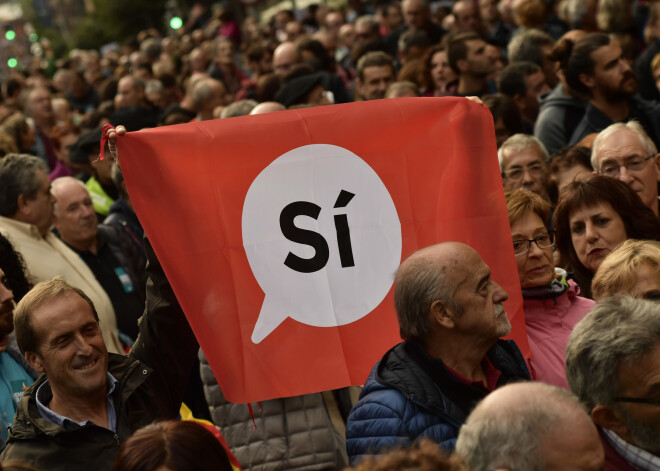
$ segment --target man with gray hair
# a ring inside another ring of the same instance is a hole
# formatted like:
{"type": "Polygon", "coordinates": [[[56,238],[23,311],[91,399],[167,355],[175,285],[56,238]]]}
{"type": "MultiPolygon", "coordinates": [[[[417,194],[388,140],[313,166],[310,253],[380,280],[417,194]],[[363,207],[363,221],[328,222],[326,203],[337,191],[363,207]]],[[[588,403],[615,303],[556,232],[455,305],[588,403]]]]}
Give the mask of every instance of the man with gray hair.
{"type": "Polygon", "coordinates": [[[571,390],[587,408],[594,422],[599,428],[607,462],[605,469],[620,470],[657,470],[660,466],[660,423],[658,412],[660,400],[660,306],[656,302],[626,297],[604,299],[576,326],[569,339],[566,352],[566,367],[567,379],[571,390]]]}
{"type": "Polygon", "coordinates": [[[548,154],[543,143],[533,136],[525,134],[515,134],[502,143],[498,151],[498,156],[504,187],[508,190],[514,190],[520,188],[524,188],[538,194],[547,200],[548,196],[545,186],[546,173],[547,169],[548,154]]]}
{"type": "Polygon", "coordinates": [[[48,178],[46,166],[39,158],[23,154],[9,154],[0,161],[0,232],[11,241],[17,252],[21,253],[27,269],[31,276],[30,282],[35,283],[59,276],[84,292],[93,302],[97,310],[104,339],[109,351],[122,354],[123,348],[118,338],[115,312],[109,296],[80,257],[50,231],[55,200],[51,192],[51,184],[48,178]]]}
{"type": "Polygon", "coordinates": [[[660,155],[655,144],[637,121],[630,121],[626,123],[616,123],[609,126],[599,133],[592,145],[591,160],[592,166],[597,173],[616,178],[628,184],[640,197],[645,205],[651,209],[657,216],[659,212],[658,195],[658,182],[660,178],[660,155]]]}
{"type": "Polygon", "coordinates": [[[541,383],[518,383],[504,386],[487,396],[474,410],[461,428],[456,445],[456,453],[466,461],[471,471],[513,470],[517,471],[562,470],[573,469],[587,471],[602,471],[604,463],[604,454],[597,430],[584,408],[572,394],[561,388],[541,383]]]}
{"type": "Polygon", "coordinates": [[[402,263],[396,274],[394,300],[403,342],[389,350],[373,369],[356,404],[349,414],[346,433],[348,454],[353,464],[365,454],[379,453],[383,449],[406,445],[419,438],[429,438],[448,450],[453,449],[460,427],[474,406],[492,390],[509,382],[530,379],[522,356],[514,342],[500,339],[512,329],[502,304],[509,296],[491,277],[491,270],[474,249],[459,242],[445,242],[416,251],[402,263]]]}

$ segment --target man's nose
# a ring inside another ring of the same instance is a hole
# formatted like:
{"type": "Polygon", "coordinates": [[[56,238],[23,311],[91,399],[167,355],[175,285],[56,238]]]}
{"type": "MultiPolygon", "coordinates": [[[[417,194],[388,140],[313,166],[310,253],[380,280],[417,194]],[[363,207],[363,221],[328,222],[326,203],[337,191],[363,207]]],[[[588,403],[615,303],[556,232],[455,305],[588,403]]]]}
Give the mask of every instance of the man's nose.
{"type": "Polygon", "coordinates": [[[508,293],[497,283],[493,281],[493,282],[495,286],[495,290],[493,298],[493,302],[496,303],[502,303],[508,300],[508,293]]]}
{"type": "Polygon", "coordinates": [[[618,179],[623,182],[629,184],[633,181],[633,177],[629,171],[624,165],[619,168],[619,172],[618,179]]]}

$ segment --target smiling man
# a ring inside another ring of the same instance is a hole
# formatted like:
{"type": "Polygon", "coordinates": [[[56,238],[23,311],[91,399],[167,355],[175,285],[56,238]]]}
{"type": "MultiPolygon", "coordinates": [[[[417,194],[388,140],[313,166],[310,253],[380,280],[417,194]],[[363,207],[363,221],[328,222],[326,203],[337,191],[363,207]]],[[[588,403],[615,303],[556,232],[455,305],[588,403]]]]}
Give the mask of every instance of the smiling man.
{"type": "Polygon", "coordinates": [[[44,470],[112,470],[119,445],[137,429],[157,419],[173,419],[177,417],[186,385],[198,348],[195,338],[149,244],[145,243],[149,260],[146,310],[140,324],[140,336],[127,356],[108,353],[99,326],[99,319],[93,304],[84,292],[59,278],[39,283],[18,304],[15,311],[15,329],[18,346],[30,365],[42,374],[34,385],[27,390],[21,399],[5,450],[0,457],[3,461],[15,458],[44,470]]]}
{"type": "Polygon", "coordinates": [[[117,324],[119,331],[134,340],[138,334],[137,320],[141,315],[144,307],[145,269],[138,264],[141,258],[124,234],[109,226],[98,225],[91,197],[86,187],[81,181],[71,177],[62,177],[53,181],[51,191],[56,200],[53,216],[53,223],[60,237],[87,265],[110,298],[117,317],[117,324]]]}
{"type": "MultiPolygon", "coordinates": [[[[16,307],[14,320],[17,344],[29,364],[42,374],[21,398],[1,461],[15,459],[31,464],[41,470],[112,471],[119,445],[138,429],[156,420],[175,419],[178,415],[188,380],[197,356],[199,346],[171,287],[149,242],[145,239],[148,278],[144,313],[140,321],[138,338],[127,356],[108,353],[94,304],[84,292],[59,278],[39,283],[23,297],[16,307]]],[[[110,152],[116,158],[115,136],[125,134],[125,127],[108,132],[110,152]]]]}
{"type": "Polygon", "coordinates": [[[659,212],[658,195],[658,182],[660,178],[660,157],[656,146],[646,133],[641,125],[635,121],[631,121],[625,124],[619,123],[611,125],[599,133],[592,146],[591,163],[597,173],[616,178],[628,184],[640,197],[645,205],[651,209],[657,216],[659,212]]]}
{"type": "Polygon", "coordinates": [[[456,242],[445,242],[416,251],[402,263],[396,274],[394,300],[403,342],[388,351],[373,369],[356,404],[349,414],[346,431],[348,456],[354,463],[366,454],[377,453],[384,449],[408,444],[417,439],[426,438],[433,440],[445,449],[452,450],[460,427],[476,403],[497,387],[510,382],[530,379],[522,356],[514,342],[501,340],[512,329],[502,304],[509,296],[491,277],[491,270],[475,250],[464,244],[456,242]]]}

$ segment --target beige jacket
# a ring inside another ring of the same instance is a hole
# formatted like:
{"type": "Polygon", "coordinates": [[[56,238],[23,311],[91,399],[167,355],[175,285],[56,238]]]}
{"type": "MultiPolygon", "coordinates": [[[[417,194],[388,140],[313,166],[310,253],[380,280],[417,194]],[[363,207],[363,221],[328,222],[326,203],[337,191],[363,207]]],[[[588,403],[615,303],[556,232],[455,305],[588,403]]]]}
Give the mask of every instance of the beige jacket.
{"type": "Polygon", "coordinates": [[[123,354],[124,352],[118,337],[115,313],[111,302],[107,294],[97,280],[92,272],[81,258],[52,233],[42,237],[36,226],[0,216],[0,231],[13,245],[16,250],[23,256],[28,272],[28,278],[31,283],[36,283],[52,279],[57,276],[62,276],[65,280],[83,291],[92,301],[97,311],[104,340],[109,352],[123,354]]]}

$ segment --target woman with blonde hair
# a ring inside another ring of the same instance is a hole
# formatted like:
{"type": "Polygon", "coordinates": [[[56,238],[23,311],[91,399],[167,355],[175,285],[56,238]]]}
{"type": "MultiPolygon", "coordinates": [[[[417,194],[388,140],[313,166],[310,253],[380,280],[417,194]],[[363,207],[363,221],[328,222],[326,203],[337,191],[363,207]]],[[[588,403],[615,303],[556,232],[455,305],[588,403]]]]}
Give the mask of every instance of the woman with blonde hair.
{"type": "Polygon", "coordinates": [[[623,294],[656,301],[660,301],[660,243],[656,241],[638,240],[626,240],[619,248],[609,254],[601,264],[594,277],[592,284],[592,292],[595,300],[613,296],[619,294],[623,294]]]}

